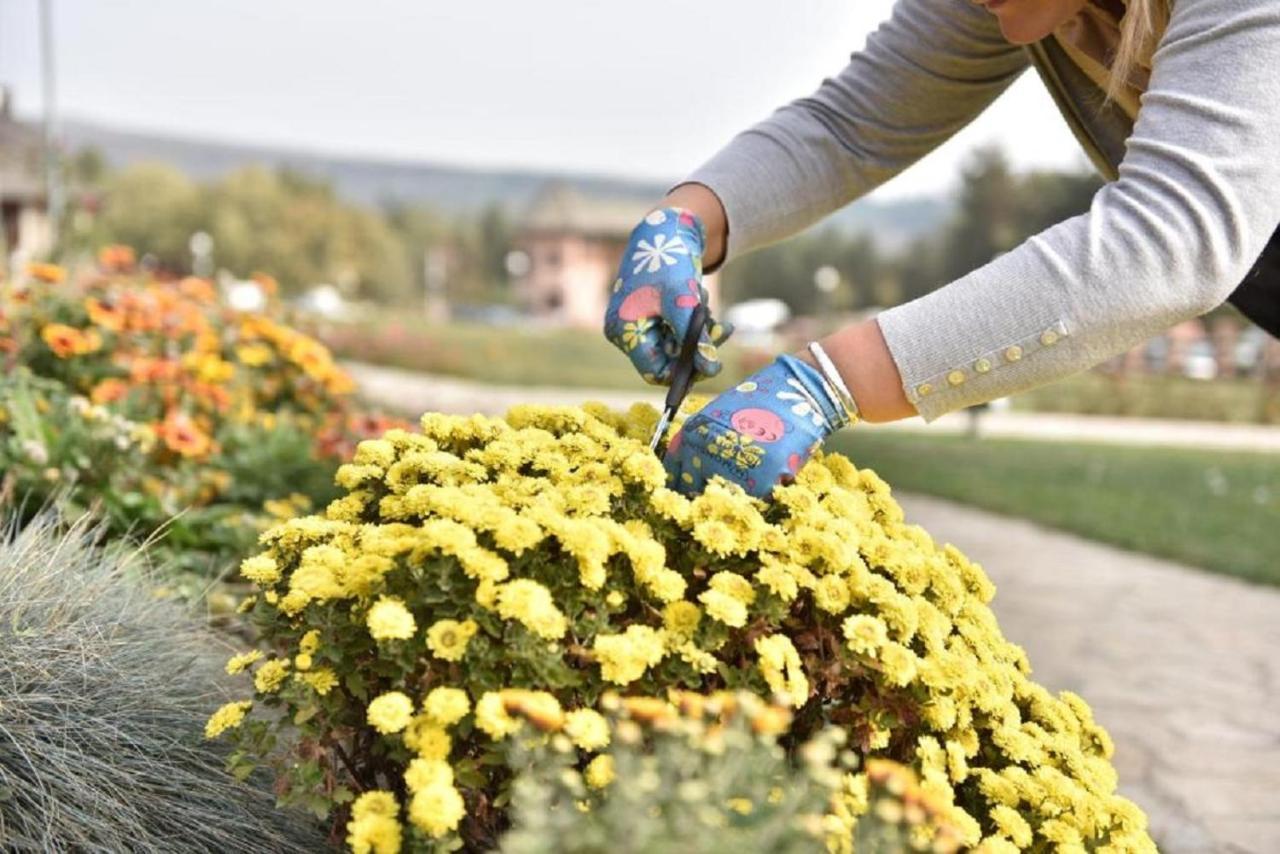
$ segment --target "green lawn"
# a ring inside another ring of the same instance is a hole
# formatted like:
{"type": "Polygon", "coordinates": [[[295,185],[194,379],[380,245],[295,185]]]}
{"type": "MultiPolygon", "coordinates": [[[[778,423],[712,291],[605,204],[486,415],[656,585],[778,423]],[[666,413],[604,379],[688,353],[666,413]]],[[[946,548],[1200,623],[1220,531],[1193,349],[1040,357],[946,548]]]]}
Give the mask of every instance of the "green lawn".
{"type": "MultiPolygon", "coordinates": [[[[471,324],[453,323],[445,325],[385,321],[315,330],[339,357],[347,359],[475,380],[492,384],[641,390],[645,386],[626,356],[596,331],[575,329],[500,328],[471,324]]],[[[726,367],[722,375],[698,386],[699,391],[716,391],[728,388],[731,379],[744,377],[754,369],[750,355],[730,344],[721,351],[726,367]]]]}
{"type": "Polygon", "coordinates": [[[874,469],[894,487],[947,498],[1008,515],[1023,517],[1096,540],[1254,581],[1280,585],[1280,455],[996,439],[895,433],[868,426],[839,434],[827,447],[847,454],[857,465],[874,469]]]}

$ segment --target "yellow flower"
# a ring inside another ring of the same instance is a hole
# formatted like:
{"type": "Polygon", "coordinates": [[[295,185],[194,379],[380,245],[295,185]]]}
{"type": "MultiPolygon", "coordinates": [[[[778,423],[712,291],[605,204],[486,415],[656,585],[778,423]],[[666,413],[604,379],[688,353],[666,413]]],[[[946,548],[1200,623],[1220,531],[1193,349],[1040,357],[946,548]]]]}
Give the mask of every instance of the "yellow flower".
{"type": "Polygon", "coordinates": [[[394,640],[403,640],[411,638],[416,630],[416,623],[413,616],[401,600],[395,597],[382,596],[369,610],[366,621],[371,636],[377,641],[394,640]]]}
{"type": "Polygon", "coordinates": [[[347,825],[347,843],[355,854],[398,854],[402,844],[402,830],[398,820],[399,806],[391,792],[375,791],[364,792],[352,804],[352,816],[347,825]]]}
{"type": "Polygon", "coordinates": [[[288,673],[290,665],[288,661],[283,659],[276,659],[265,663],[259,667],[255,674],[255,687],[258,692],[265,694],[277,691],[288,673]]]}
{"type": "Polygon", "coordinates": [[[501,695],[497,692],[486,692],[476,704],[476,726],[494,740],[500,740],[518,731],[520,727],[520,721],[507,714],[501,695]]]}
{"type": "Polygon", "coordinates": [[[404,731],[405,745],[419,756],[428,759],[445,760],[452,749],[452,740],[445,728],[424,714],[413,718],[404,731]]]}
{"type": "Polygon", "coordinates": [[[561,638],[567,630],[567,620],[554,603],[549,591],[538,582],[526,579],[517,579],[499,586],[497,602],[499,614],[505,619],[517,621],[539,636],[547,640],[555,640],[561,638]]]}
{"type": "Polygon", "coordinates": [[[777,694],[783,694],[798,709],[807,701],[810,687],[802,667],[802,662],[791,640],[786,635],[773,635],[759,638],[755,642],[755,649],[759,657],[759,667],[771,691],[777,694]]]}
{"type": "Polygon", "coordinates": [[[423,705],[424,712],[432,721],[440,726],[446,727],[451,726],[463,718],[470,710],[470,703],[466,693],[460,689],[448,687],[439,687],[432,690],[427,696],[423,705]]]}
{"type": "Polygon", "coordinates": [[[241,564],[241,576],[248,580],[263,587],[268,587],[277,583],[281,577],[276,561],[268,555],[259,555],[245,559],[241,564]]]}
{"type": "Polygon", "coordinates": [[[465,815],[465,804],[457,790],[452,785],[436,785],[421,789],[413,794],[409,807],[409,818],[417,828],[433,838],[438,838],[455,829],[465,815]]]}
{"type": "Polygon", "coordinates": [[[240,701],[227,703],[214,712],[208,720],[205,727],[205,735],[206,739],[216,738],[226,730],[239,727],[245,716],[252,707],[252,701],[240,701]]]}
{"type": "Polygon", "coordinates": [[[236,655],[230,658],[225,666],[225,670],[228,675],[235,675],[242,672],[262,658],[262,653],[258,650],[253,650],[248,652],[236,655]]]}
{"type": "Polygon", "coordinates": [[[663,637],[659,632],[648,626],[631,625],[620,635],[597,635],[594,644],[595,657],[601,666],[601,676],[606,681],[621,685],[626,685],[640,678],[649,667],[658,664],[666,653],[663,637]]]}
{"type": "Polygon", "coordinates": [[[818,580],[814,589],[814,600],[819,608],[830,613],[837,614],[841,613],[849,607],[851,600],[851,595],[847,584],[844,579],[836,575],[825,575],[818,580]]]}
{"type": "Polygon", "coordinates": [[[409,697],[399,691],[393,691],[382,694],[369,703],[366,716],[368,723],[382,734],[391,734],[399,732],[409,725],[413,715],[413,704],[409,697]]]}
{"type": "Polygon", "coordinates": [[[883,621],[871,615],[859,614],[847,618],[843,624],[843,633],[849,647],[854,653],[875,657],[879,651],[888,641],[888,631],[883,621]]]}
{"type": "Polygon", "coordinates": [[[588,709],[579,709],[567,713],[564,727],[564,731],[576,746],[584,750],[596,751],[608,746],[610,739],[609,727],[604,717],[594,710],[588,709]]]}
{"type": "Polygon", "coordinates": [[[700,594],[698,598],[706,608],[707,612],[710,616],[731,627],[738,628],[745,626],[748,618],[747,606],[737,599],[727,594],[717,590],[709,589],[700,594]]]}
{"type": "Polygon", "coordinates": [[[319,649],[320,643],[320,634],[319,630],[312,629],[305,633],[299,640],[299,653],[313,656],[319,649]]]}
{"type": "Polygon", "coordinates": [[[338,681],[335,673],[330,668],[319,668],[303,673],[295,673],[295,679],[309,685],[319,696],[325,696],[336,686],[338,681]]]}
{"type": "Polygon", "coordinates": [[[406,769],[404,776],[406,785],[410,792],[414,792],[435,786],[453,786],[454,776],[451,766],[444,760],[418,757],[411,760],[406,769]]]}
{"type": "Polygon", "coordinates": [[[608,754],[601,754],[593,759],[586,767],[584,773],[584,779],[588,786],[595,789],[602,789],[610,785],[616,777],[615,763],[613,757],[608,754]]]}
{"type": "Polygon", "coordinates": [[[663,619],[664,627],[672,636],[686,640],[692,638],[698,627],[701,620],[701,611],[695,604],[685,601],[676,601],[668,604],[663,611],[663,619]]]}
{"type": "Polygon", "coordinates": [[[447,661],[459,661],[464,655],[470,640],[478,630],[478,625],[470,619],[460,622],[448,619],[435,622],[427,631],[427,646],[435,656],[447,661]]]}

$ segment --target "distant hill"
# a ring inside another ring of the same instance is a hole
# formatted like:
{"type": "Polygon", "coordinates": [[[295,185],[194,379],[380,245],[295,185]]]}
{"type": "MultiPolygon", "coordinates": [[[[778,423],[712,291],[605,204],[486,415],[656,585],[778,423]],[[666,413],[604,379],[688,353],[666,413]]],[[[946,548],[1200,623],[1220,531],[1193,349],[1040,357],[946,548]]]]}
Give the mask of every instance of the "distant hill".
{"type": "MultiPolygon", "coordinates": [[[[523,170],[488,171],[413,161],[357,157],[241,143],[202,140],[115,128],[88,121],[64,121],[62,132],[70,149],[96,148],[113,168],[149,161],[167,162],[196,179],[207,180],[249,164],[288,168],[328,180],[342,197],[368,206],[399,203],[427,205],[447,214],[471,214],[495,203],[518,215],[548,181],[563,181],[587,195],[637,200],[641,204],[660,197],[666,185],[584,174],[523,170]]],[[[936,229],[952,209],[949,202],[939,196],[886,202],[860,201],[835,214],[827,223],[850,232],[870,231],[887,247],[899,246],[914,237],[936,229]]]]}

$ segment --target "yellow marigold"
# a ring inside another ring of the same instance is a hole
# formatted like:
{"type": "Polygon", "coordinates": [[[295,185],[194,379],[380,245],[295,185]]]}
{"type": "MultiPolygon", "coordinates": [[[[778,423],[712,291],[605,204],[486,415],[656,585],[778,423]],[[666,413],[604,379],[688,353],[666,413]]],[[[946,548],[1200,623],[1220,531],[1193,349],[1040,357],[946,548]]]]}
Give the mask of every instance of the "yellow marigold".
{"type": "Polygon", "coordinates": [[[558,731],[564,724],[565,716],[558,700],[548,692],[523,689],[504,689],[500,694],[505,710],[511,715],[521,717],[529,721],[544,732],[558,731]]]}
{"type": "Polygon", "coordinates": [[[242,672],[262,658],[262,652],[258,650],[253,650],[248,652],[235,655],[230,658],[226,663],[225,670],[228,675],[235,675],[242,672]]]}
{"type": "Polygon", "coordinates": [[[597,751],[608,746],[610,739],[609,727],[605,718],[596,711],[589,709],[577,709],[566,714],[564,731],[575,745],[584,750],[597,751]]]}
{"type": "Polygon", "coordinates": [[[413,716],[413,704],[409,697],[397,690],[380,695],[369,703],[366,716],[368,723],[381,733],[390,734],[399,732],[408,726],[413,716]]]}
{"type": "Polygon", "coordinates": [[[428,759],[445,760],[452,749],[452,740],[444,727],[438,724],[425,713],[413,718],[404,731],[405,745],[419,756],[428,759]]]}
{"type": "Polygon", "coordinates": [[[710,616],[731,627],[738,628],[746,625],[748,614],[747,606],[739,600],[721,591],[710,589],[702,592],[698,597],[710,616]]]}
{"type": "Polygon", "coordinates": [[[335,673],[330,668],[318,668],[302,673],[295,673],[294,678],[309,686],[320,696],[325,696],[336,686],[338,681],[335,673]]]}
{"type": "Polygon", "coordinates": [[[382,596],[370,609],[365,620],[371,636],[378,641],[410,639],[416,631],[416,623],[413,616],[398,597],[382,596]]]}
{"type": "Polygon", "coordinates": [[[445,727],[451,726],[463,718],[470,710],[471,706],[466,692],[460,689],[449,687],[437,687],[428,694],[423,704],[423,709],[427,716],[438,725],[445,727]]]}
{"type": "Polygon", "coordinates": [[[280,567],[276,566],[275,559],[267,554],[255,554],[255,556],[246,558],[241,562],[241,576],[255,584],[267,588],[280,580],[280,567]]]}
{"type": "Polygon", "coordinates": [[[785,695],[797,709],[808,700],[809,683],[803,671],[801,659],[790,639],[784,635],[774,635],[758,638],[755,642],[755,649],[759,657],[759,667],[772,692],[785,695]]]}
{"type": "Polygon", "coordinates": [[[838,614],[843,612],[850,606],[851,596],[847,582],[841,577],[837,575],[826,575],[817,580],[814,590],[814,600],[819,608],[829,613],[838,614]]]}
{"type": "Polygon", "coordinates": [[[289,671],[290,665],[289,661],[284,659],[275,659],[262,664],[255,673],[254,682],[256,690],[262,694],[272,693],[278,690],[289,671]]]}
{"type": "Polygon", "coordinates": [[[668,633],[677,638],[686,639],[692,638],[698,627],[701,620],[701,610],[693,603],[681,600],[669,603],[663,610],[663,619],[664,627],[668,633]]]}
{"type": "Polygon", "coordinates": [[[313,655],[319,650],[320,642],[320,631],[314,629],[306,632],[299,640],[299,652],[303,654],[313,655]]]}
{"type": "Polygon", "coordinates": [[[347,843],[355,854],[398,854],[402,845],[402,829],[398,820],[399,806],[391,792],[375,791],[364,792],[352,804],[352,816],[347,825],[347,843]]]}
{"type": "Polygon", "coordinates": [[[601,754],[590,761],[584,771],[584,779],[588,786],[597,789],[602,789],[610,785],[616,778],[615,762],[612,756],[608,754],[601,754]]]}
{"type": "Polygon", "coordinates": [[[427,646],[435,656],[447,661],[459,661],[464,655],[471,639],[478,630],[478,625],[470,619],[461,622],[451,619],[436,621],[427,631],[427,646]]]}
{"type": "Polygon", "coordinates": [[[876,617],[864,614],[859,614],[847,618],[843,624],[843,632],[850,650],[858,654],[875,657],[888,641],[888,631],[883,621],[876,617]]]}
{"type": "Polygon", "coordinates": [[[465,815],[465,804],[461,796],[452,785],[436,785],[421,789],[413,794],[409,807],[409,818],[417,828],[432,838],[438,838],[455,829],[465,815]]]}
{"type": "Polygon", "coordinates": [[[222,706],[211,715],[205,726],[205,739],[214,739],[227,730],[239,727],[246,715],[253,705],[253,701],[239,701],[228,703],[222,706]]]}
{"type": "Polygon", "coordinates": [[[601,667],[601,678],[619,685],[626,685],[640,678],[649,667],[658,664],[666,653],[663,637],[659,632],[648,626],[631,625],[620,635],[596,635],[593,648],[595,656],[601,667]]]}
{"type": "Polygon", "coordinates": [[[498,612],[505,619],[517,621],[542,638],[552,641],[561,638],[567,630],[567,620],[555,604],[550,592],[538,582],[527,579],[516,579],[500,586],[498,590],[498,612]]]}
{"type": "Polygon", "coordinates": [[[404,774],[405,785],[411,793],[435,786],[453,786],[454,776],[452,768],[445,760],[418,757],[411,760],[408,765],[404,774]]]}
{"type": "Polygon", "coordinates": [[[510,716],[505,709],[502,696],[497,692],[486,692],[476,704],[475,715],[477,727],[495,740],[500,740],[518,731],[521,725],[519,720],[510,716]]]}

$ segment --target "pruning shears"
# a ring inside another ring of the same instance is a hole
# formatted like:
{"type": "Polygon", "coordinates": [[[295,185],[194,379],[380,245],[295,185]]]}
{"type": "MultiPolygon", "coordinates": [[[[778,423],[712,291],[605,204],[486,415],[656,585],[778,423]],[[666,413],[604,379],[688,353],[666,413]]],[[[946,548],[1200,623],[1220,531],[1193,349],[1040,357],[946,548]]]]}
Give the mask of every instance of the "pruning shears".
{"type": "Polygon", "coordinates": [[[662,414],[658,421],[650,444],[651,450],[656,452],[658,444],[690,390],[696,373],[695,364],[695,357],[702,332],[710,320],[710,312],[704,303],[699,303],[694,309],[684,337],[678,359],[672,372],[671,383],[666,397],[662,414]]]}

